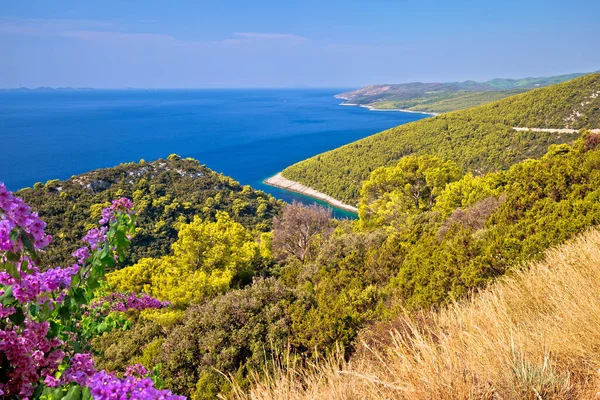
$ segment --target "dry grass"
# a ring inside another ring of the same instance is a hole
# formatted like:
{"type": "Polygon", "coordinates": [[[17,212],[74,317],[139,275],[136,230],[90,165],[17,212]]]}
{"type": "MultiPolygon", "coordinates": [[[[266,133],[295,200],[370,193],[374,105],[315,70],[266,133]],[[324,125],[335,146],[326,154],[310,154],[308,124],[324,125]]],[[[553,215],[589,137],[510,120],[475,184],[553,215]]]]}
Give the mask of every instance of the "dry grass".
{"type": "Polygon", "coordinates": [[[454,304],[441,311],[425,313],[419,316],[404,316],[384,329],[375,327],[371,337],[364,340],[360,351],[347,363],[338,355],[328,360],[301,368],[296,365],[281,366],[267,376],[256,377],[254,385],[249,392],[235,391],[234,397],[240,399],[542,399],[600,399],[600,231],[593,230],[548,253],[544,260],[493,285],[470,300],[454,304]]]}

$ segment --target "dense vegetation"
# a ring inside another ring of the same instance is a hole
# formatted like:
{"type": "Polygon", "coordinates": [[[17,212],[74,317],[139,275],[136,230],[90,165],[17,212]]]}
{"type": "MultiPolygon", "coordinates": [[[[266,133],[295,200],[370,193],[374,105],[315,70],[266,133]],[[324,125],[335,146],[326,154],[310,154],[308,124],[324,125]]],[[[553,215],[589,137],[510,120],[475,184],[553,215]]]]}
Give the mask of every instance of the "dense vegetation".
{"type": "MultiPolygon", "coordinates": [[[[322,398],[332,397],[319,377],[342,384],[338,392],[361,398],[403,397],[407,392],[417,398],[496,398],[570,397],[588,392],[587,382],[596,382],[596,319],[585,319],[596,313],[595,286],[578,293],[587,279],[598,280],[589,260],[594,251],[566,265],[589,264],[581,278],[573,268],[558,269],[542,293],[534,290],[531,279],[516,288],[510,305],[504,296],[487,295],[480,306],[451,305],[501,277],[516,274],[522,264],[542,258],[545,251],[600,223],[600,133],[558,134],[513,131],[510,124],[520,119],[539,124],[553,123],[576,109],[582,112],[572,124],[588,124],[598,118],[597,93],[599,75],[543,89],[492,104],[415,123],[421,136],[408,128],[401,137],[412,135],[405,152],[381,151],[399,137],[385,132],[344,149],[362,148],[362,159],[348,152],[348,169],[360,166],[354,188],[347,190],[345,177],[335,189],[353,195],[359,207],[359,220],[334,221],[326,208],[296,204],[282,205],[268,196],[177,156],[151,163],[129,164],[72,178],[66,182],[52,181],[21,191],[47,219],[62,252],[70,251],[77,233],[92,227],[88,221],[98,219],[113,231],[91,230],[85,238],[91,246],[74,252],[79,264],[95,266],[92,276],[83,271],[78,279],[92,279],[83,293],[75,286],[64,308],[41,310],[32,304],[23,309],[34,317],[47,314],[81,336],[97,367],[106,369],[117,380],[133,365],[170,391],[196,399],[214,399],[220,394],[322,398]],[[82,306],[106,299],[144,299],[158,307],[103,309],[109,313],[85,314],[82,306]],[[135,207],[125,198],[102,210],[107,199],[131,194],[135,207]],[[566,340],[559,330],[566,321],[574,340],[566,340]],[[82,326],[68,319],[70,314],[90,318],[82,326]],[[129,258],[121,249],[131,244],[140,246],[129,258]],[[539,116],[519,109],[528,104],[546,115],[539,116]],[[550,335],[552,348],[547,350],[538,335],[550,335]],[[561,271],[573,272],[575,279],[561,281],[561,271]],[[279,370],[280,375],[265,383],[260,379],[279,370]],[[346,364],[347,357],[358,359],[357,369],[346,364]],[[368,146],[383,137],[382,147],[368,146]],[[492,364],[498,350],[504,358],[492,364]],[[319,368],[324,357],[334,361],[319,368]],[[139,223],[134,232],[133,215],[139,223]],[[569,347],[560,343],[582,343],[569,347]]],[[[11,253],[3,264],[1,291],[16,283],[9,275],[19,273],[11,253]]],[[[0,250],[10,249],[16,234],[2,219],[0,229],[0,250]]],[[[21,321],[8,307],[1,308],[0,327],[21,321]]],[[[39,261],[42,271],[61,256],[49,250],[39,261]]],[[[0,346],[0,368],[5,368],[8,353],[0,346]]],[[[8,214],[27,230],[32,224],[8,214]]],[[[3,293],[0,300],[13,302],[12,294],[3,293]]],[[[62,391],[81,386],[68,381],[62,391]]]]}
{"type": "Polygon", "coordinates": [[[234,399],[275,400],[345,399],[349,400],[382,399],[424,400],[435,399],[512,399],[516,400],[563,399],[593,399],[600,391],[600,377],[595,368],[600,362],[599,340],[600,304],[596,299],[600,289],[600,231],[592,230],[565,245],[548,253],[543,262],[534,263],[477,295],[471,300],[458,302],[436,312],[430,311],[415,315],[402,315],[389,322],[379,324],[363,335],[359,349],[348,362],[338,355],[304,367],[293,362],[275,368],[267,377],[256,376],[250,390],[236,386],[234,399]]]}
{"type": "Polygon", "coordinates": [[[600,222],[600,136],[588,133],[574,143],[552,146],[544,158],[519,163],[509,169],[480,176],[463,175],[454,163],[432,156],[406,157],[395,166],[377,169],[363,187],[359,221],[333,221],[324,209],[288,204],[274,222],[274,232],[252,238],[243,227],[220,214],[215,222],[196,220],[180,226],[179,240],[173,244],[173,252],[158,259],[141,259],[136,265],[111,273],[108,278],[114,288],[145,292],[174,303],[172,309],[142,312],[137,325],[130,331],[108,333],[94,342],[102,356],[97,363],[103,368],[121,370],[129,363],[143,363],[148,369],[162,364],[161,375],[169,389],[196,399],[214,398],[217,393],[232,391],[231,380],[247,388],[254,373],[268,369],[278,360],[328,354],[339,346],[351,352],[362,329],[372,321],[385,321],[402,310],[419,310],[464,296],[521,263],[541,257],[545,250],[600,222]]]}
{"type": "Polygon", "coordinates": [[[367,105],[377,109],[406,109],[416,111],[437,112],[437,113],[457,110],[479,105],[539,87],[561,83],[585,74],[570,74],[557,76],[540,78],[508,79],[495,79],[485,82],[477,82],[473,81],[442,83],[415,83],[383,85],[372,85],[355,91],[342,93],[337,96],[355,104],[367,105]]]}
{"type": "Polygon", "coordinates": [[[600,223],[600,151],[596,150],[598,135],[590,134],[571,146],[565,144],[552,146],[546,156],[539,160],[528,160],[506,170],[475,178],[470,173],[457,181],[453,168],[431,157],[409,157],[400,161],[398,166],[375,171],[364,187],[360,210],[362,224],[368,227],[384,226],[393,231],[405,255],[390,286],[405,308],[418,308],[438,304],[448,298],[459,298],[491,278],[503,275],[510,266],[539,257],[545,249],[558,244],[586,228],[600,223]],[[410,159],[423,160],[417,170],[410,159]],[[376,194],[384,186],[385,194],[376,194]],[[370,203],[371,196],[378,199],[370,203]]]}
{"type": "Polygon", "coordinates": [[[305,160],[286,168],[281,174],[287,178],[301,183],[352,205],[357,204],[362,183],[378,167],[392,165],[404,156],[430,154],[456,162],[463,171],[478,174],[503,169],[523,160],[543,156],[549,145],[572,142],[578,135],[574,133],[544,133],[525,131],[515,131],[512,127],[549,128],[600,128],[600,74],[593,74],[549,87],[538,89],[475,108],[454,112],[400,126],[305,160]]]}
{"type": "Polygon", "coordinates": [[[213,221],[219,211],[227,212],[232,219],[255,231],[262,232],[270,230],[272,218],[282,205],[271,196],[242,185],[230,178],[214,172],[192,159],[184,159],[172,154],[168,159],[149,162],[130,163],[111,168],[97,170],[62,181],[55,180],[35,184],[33,188],[24,189],[16,193],[36,209],[48,225],[47,232],[54,237],[54,245],[41,255],[47,265],[66,265],[72,252],[78,247],[77,242],[99,219],[101,209],[113,199],[124,196],[133,200],[138,210],[137,231],[131,252],[127,255],[126,264],[130,264],[144,257],[155,257],[167,254],[171,245],[176,239],[179,225],[193,220],[195,216],[213,221]]]}

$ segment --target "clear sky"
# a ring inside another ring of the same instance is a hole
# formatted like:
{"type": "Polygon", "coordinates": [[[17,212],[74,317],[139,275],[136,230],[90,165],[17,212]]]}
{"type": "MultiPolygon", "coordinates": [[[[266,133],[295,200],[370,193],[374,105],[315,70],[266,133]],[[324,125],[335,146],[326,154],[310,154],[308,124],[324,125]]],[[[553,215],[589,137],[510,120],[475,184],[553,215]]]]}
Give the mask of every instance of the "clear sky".
{"type": "Polygon", "coordinates": [[[139,87],[178,88],[219,87],[354,87],[374,83],[430,81],[484,80],[499,77],[543,76],[600,70],[600,0],[470,0],[455,1],[353,0],[185,0],[7,0],[0,3],[0,87],[68,86],[106,88],[139,87]]]}

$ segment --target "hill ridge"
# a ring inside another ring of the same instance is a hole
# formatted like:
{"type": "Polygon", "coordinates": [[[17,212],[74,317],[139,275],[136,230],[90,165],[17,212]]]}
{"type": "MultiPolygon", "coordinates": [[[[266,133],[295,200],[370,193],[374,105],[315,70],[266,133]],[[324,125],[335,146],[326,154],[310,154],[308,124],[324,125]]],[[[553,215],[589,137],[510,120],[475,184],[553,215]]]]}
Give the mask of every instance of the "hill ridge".
{"type": "Polygon", "coordinates": [[[567,81],[585,75],[585,73],[575,73],[548,77],[530,77],[518,79],[502,78],[497,78],[482,82],[470,80],[461,82],[414,82],[398,84],[374,84],[352,91],[341,93],[334,97],[348,101],[342,105],[356,105],[365,106],[374,110],[403,110],[439,113],[468,108],[504,98],[512,95],[526,92],[533,89],[567,81]]]}
{"type": "Polygon", "coordinates": [[[478,174],[506,168],[522,160],[543,156],[550,144],[568,143],[576,138],[580,129],[600,129],[600,73],[595,73],[552,86],[536,89],[487,104],[464,110],[450,112],[393,128],[315,156],[285,168],[282,172],[282,176],[323,193],[347,204],[357,204],[362,182],[378,167],[391,165],[404,156],[412,154],[431,154],[457,162],[463,170],[478,174]],[[527,127],[529,130],[516,130],[512,127],[527,127]],[[552,129],[552,132],[534,131],[538,129],[552,129]]]}

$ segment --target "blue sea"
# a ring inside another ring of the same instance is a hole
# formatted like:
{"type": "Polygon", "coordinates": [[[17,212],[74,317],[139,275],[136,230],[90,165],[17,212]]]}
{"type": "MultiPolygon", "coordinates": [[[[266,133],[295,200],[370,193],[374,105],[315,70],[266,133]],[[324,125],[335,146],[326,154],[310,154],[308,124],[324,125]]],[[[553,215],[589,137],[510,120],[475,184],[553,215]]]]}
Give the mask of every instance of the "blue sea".
{"type": "MultiPolygon", "coordinates": [[[[312,204],[312,199],[264,185],[262,181],[293,163],[395,126],[423,118],[423,114],[396,112],[373,112],[364,108],[339,106],[340,101],[332,96],[346,89],[285,89],[207,90],[104,90],[82,91],[28,91],[0,92],[0,178],[12,191],[52,179],[63,179],[95,169],[143,159],[150,161],[173,153],[197,159],[208,167],[287,201],[296,200],[312,204]]],[[[337,217],[351,216],[343,210],[333,210],[337,217]]]]}

